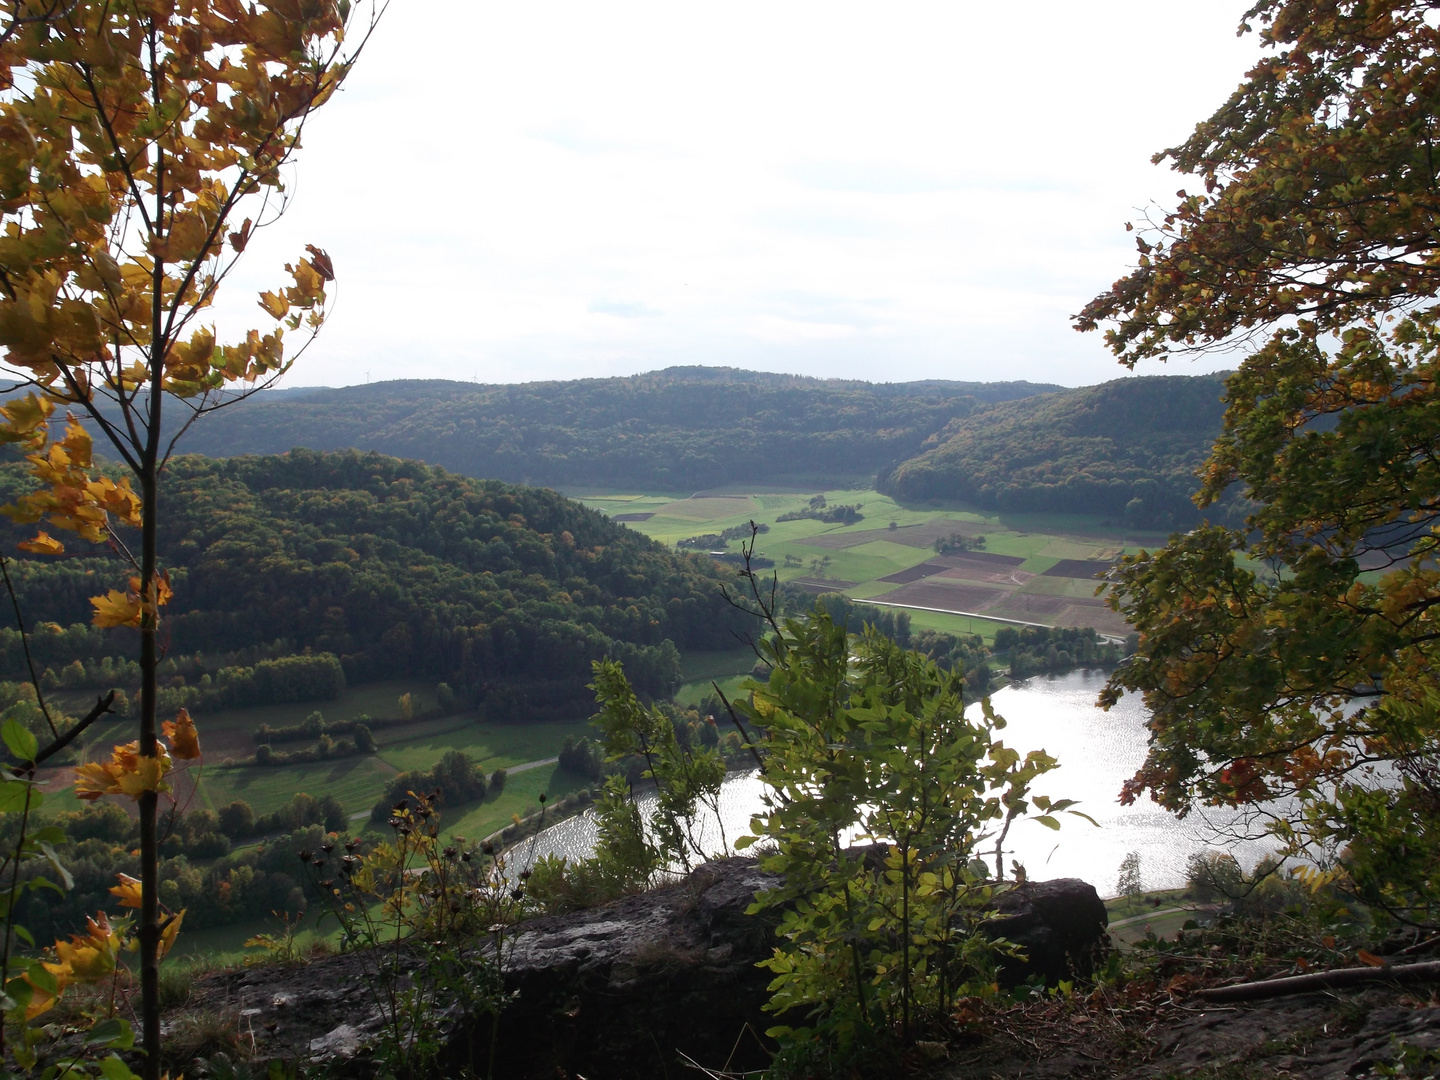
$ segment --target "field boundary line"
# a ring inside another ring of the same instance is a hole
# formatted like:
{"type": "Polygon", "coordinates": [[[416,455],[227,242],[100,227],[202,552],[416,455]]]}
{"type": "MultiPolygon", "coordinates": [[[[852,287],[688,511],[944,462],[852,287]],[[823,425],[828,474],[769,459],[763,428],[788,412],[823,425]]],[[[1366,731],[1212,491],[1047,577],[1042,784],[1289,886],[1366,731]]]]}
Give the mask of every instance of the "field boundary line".
{"type": "Polygon", "coordinates": [[[849,598],[852,603],[872,605],[953,615],[1021,626],[1056,629],[1048,624],[1024,621],[972,612],[954,610],[869,599],[849,598]]]}
{"type": "MultiPolygon", "coordinates": [[[[1043,628],[1051,630],[1060,628],[1049,624],[1018,620],[979,613],[895,603],[872,599],[847,598],[851,603],[875,605],[901,609],[931,612],[984,620],[1019,626],[1043,628]]],[[[1095,630],[1096,635],[1104,641],[1123,644],[1125,638],[1095,630]]]]}

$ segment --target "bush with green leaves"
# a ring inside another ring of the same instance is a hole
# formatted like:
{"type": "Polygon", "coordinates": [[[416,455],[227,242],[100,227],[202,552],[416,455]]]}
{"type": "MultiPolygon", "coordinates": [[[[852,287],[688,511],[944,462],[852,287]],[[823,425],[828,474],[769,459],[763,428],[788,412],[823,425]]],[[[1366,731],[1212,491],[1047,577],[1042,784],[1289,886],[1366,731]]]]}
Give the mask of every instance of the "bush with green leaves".
{"type": "Polygon", "coordinates": [[[722,853],[730,851],[719,807],[720,792],[728,769],[722,753],[714,746],[685,743],[678,739],[674,722],[662,709],[640,702],[619,664],[612,661],[595,662],[593,685],[600,711],[591,721],[603,734],[606,759],[611,762],[638,756],[646,764],[642,777],[655,782],[657,799],[656,813],[651,824],[659,851],[668,863],[682,865],[686,870],[714,854],[701,843],[699,812],[701,805],[719,825],[722,853]]]}
{"type": "Polygon", "coordinates": [[[737,847],[760,843],[761,866],[784,875],[784,884],[759,897],[752,910],[780,910],[779,944],[767,965],[774,974],[770,1009],[786,1021],[770,1033],[789,1042],[841,1050],[894,1036],[907,1043],[928,1027],[944,1020],[958,996],[988,993],[995,957],[1007,947],[979,931],[999,882],[988,878],[982,857],[992,853],[1000,877],[1010,825],[1036,808],[1040,824],[1054,829],[1074,802],[1030,794],[1032,781],[1058,764],[1041,750],[1021,755],[996,738],[1005,723],[984,700],[978,716],[966,717],[962,672],[945,671],[920,653],[904,650],[872,628],[854,637],[819,607],[807,620],[769,621],[774,633],[757,646],[770,668],[766,681],[752,680],[732,709],[763,733],[765,806],[737,847]]]}
{"type": "Polygon", "coordinates": [[[594,906],[652,886],[664,862],[661,851],[647,836],[643,819],[623,776],[610,775],[594,810],[598,834],[593,856],[573,861],[561,856],[545,855],[535,862],[528,888],[531,900],[549,915],[594,906]]]}

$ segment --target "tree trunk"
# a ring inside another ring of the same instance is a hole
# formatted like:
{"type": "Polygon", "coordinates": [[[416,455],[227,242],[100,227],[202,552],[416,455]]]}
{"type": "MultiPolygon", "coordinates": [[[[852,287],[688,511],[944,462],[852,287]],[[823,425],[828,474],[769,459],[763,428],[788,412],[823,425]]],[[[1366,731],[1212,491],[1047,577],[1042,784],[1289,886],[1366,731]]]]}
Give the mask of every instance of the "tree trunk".
{"type": "MultiPolygon", "coordinates": [[[[139,798],[141,902],[139,937],[140,948],[142,1040],[146,1053],[142,1073],[145,1080],[158,1080],[160,1073],[160,1018],[158,970],[159,914],[158,792],[148,790],[139,798]]],[[[140,752],[142,756],[158,756],[159,749],[156,724],[158,651],[156,638],[158,610],[153,608],[142,614],[140,652],[141,683],[140,752]]],[[[157,556],[158,479],[154,449],[143,458],[145,469],[141,479],[143,507],[142,512],[141,604],[154,593],[157,556]]],[[[151,443],[158,443],[160,393],[151,393],[151,443]]]]}

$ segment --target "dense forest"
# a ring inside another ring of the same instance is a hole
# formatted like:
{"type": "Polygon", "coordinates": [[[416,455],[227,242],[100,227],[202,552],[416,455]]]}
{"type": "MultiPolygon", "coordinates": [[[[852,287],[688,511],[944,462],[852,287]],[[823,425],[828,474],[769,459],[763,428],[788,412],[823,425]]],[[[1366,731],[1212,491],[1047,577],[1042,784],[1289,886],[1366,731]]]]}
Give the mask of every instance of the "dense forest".
{"type": "Polygon", "coordinates": [[[814,379],[720,368],[680,367],[631,377],[502,385],[412,380],[330,389],[270,391],[221,411],[187,435],[186,449],[214,457],[283,453],[298,445],[323,452],[352,447],[424,461],[467,476],[560,487],[687,491],[744,482],[848,482],[874,476],[879,490],[903,500],[950,499],[1010,512],[1101,513],[1128,527],[1161,529],[1195,523],[1195,471],[1221,429],[1223,375],[1128,378],[1077,390],[1023,382],[979,383],[936,381],[886,384],[814,379]]]}
{"type": "Polygon", "coordinates": [[[1015,512],[1103,513],[1136,528],[1168,528],[1195,522],[1199,516],[1189,497],[1198,485],[1195,473],[1221,430],[1223,374],[1192,377],[1167,376],[1120,379],[1097,386],[1001,403],[956,419],[928,440],[923,452],[878,478],[877,487],[900,500],[959,499],[984,508],[1015,512]]]}
{"type": "MultiPolygon", "coordinates": [[[[590,661],[604,657],[619,659],[645,692],[667,697],[679,680],[677,648],[729,647],[745,618],[723,601],[718,584],[728,575],[704,556],[678,554],[553,492],[455,476],[440,468],[370,453],[297,451],[284,456],[211,459],[187,455],[171,461],[159,550],[176,586],[167,642],[170,657],[189,657],[191,675],[302,652],[335,654],[349,683],[408,676],[445,681],[495,719],[534,718],[589,699],[590,661]]],[[[26,617],[58,624],[35,636],[40,663],[58,670],[77,661],[83,671],[105,656],[125,657],[134,649],[128,631],[100,631],[88,625],[97,584],[124,580],[117,560],[101,553],[55,558],[20,555],[12,571],[26,617]]],[[[8,501],[26,481],[19,465],[0,468],[0,500],[8,501]]],[[[13,670],[23,663],[13,641],[0,641],[0,655],[13,670]]],[[[7,524],[2,527],[11,550],[20,533],[7,524]]]]}
{"type": "Polygon", "coordinates": [[[740,371],[726,368],[678,367],[631,377],[486,386],[448,381],[399,381],[342,388],[265,393],[213,415],[186,436],[186,449],[211,456],[282,453],[297,445],[319,450],[357,448],[426,461],[469,476],[551,486],[613,486],[686,492],[733,482],[801,478],[864,478],[917,452],[931,433],[987,404],[1061,389],[1026,382],[974,383],[939,381],[881,384],[740,371]]]}

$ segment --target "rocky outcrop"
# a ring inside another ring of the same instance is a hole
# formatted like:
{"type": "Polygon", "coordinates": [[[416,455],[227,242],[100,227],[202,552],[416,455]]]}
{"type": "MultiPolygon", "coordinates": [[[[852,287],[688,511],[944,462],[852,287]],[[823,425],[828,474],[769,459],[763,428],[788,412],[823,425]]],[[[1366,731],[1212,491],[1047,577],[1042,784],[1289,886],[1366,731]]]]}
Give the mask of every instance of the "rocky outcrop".
{"type": "Polygon", "coordinates": [[[985,924],[988,932],[1022,947],[1026,958],[1001,964],[1000,984],[1010,988],[1038,975],[1046,984],[1089,976],[1110,949],[1107,911],[1093,886],[1079,879],[1066,878],[1040,882],[1026,882],[999,896],[996,902],[997,915],[985,924]]]}
{"type": "MultiPolygon", "coordinates": [[[[757,891],[774,886],[779,878],[759,870],[754,859],[732,858],[701,866],[678,884],[586,911],[532,920],[513,929],[504,960],[506,989],[515,993],[498,1026],[494,1074],[518,1080],[579,1076],[599,1080],[686,1075],[688,1061],[731,1072],[763,1068],[770,1058],[763,1032],[774,1020],[764,1012],[770,973],[755,964],[772,953],[774,920],[745,914],[757,891]]],[[[368,1048],[381,1033],[382,1017],[366,984],[367,966],[376,958],[351,954],[318,959],[303,967],[253,967],[206,978],[191,1004],[238,1012],[256,1056],[340,1065],[346,1077],[372,1074],[368,1048]]],[[[1006,977],[1021,982],[1033,971],[1049,979],[1074,976],[1104,934],[1104,909],[1090,885],[1071,880],[1022,886],[1004,897],[992,927],[1033,952],[1031,968],[1014,967],[1006,977]]],[[[494,1026],[488,1016],[465,1016],[458,1011],[443,1018],[437,1032],[455,1069],[472,1062],[487,1072],[494,1026]]],[[[413,960],[403,952],[391,957],[405,969],[413,960]]]]}
{"type": "Polygon", "coordinates": [[[772,922],[744,913],[759,889],[773,887],[778,878],[759,871],[752,859],[728,859],[702,867],[680,885],[590,911],[539,919],[525,925],[506,964],[518,995],[503,1017],[496,1075],[541,1078],[578,1074],[594,1080],[673,1075],[686,1072],[686,1058],[714,1068],[749,1069],[763,1067],[769,1059],[761,1033],[769,1024],[763,1011],[770,974],[755,964],[773,952],[772,922]]]}
{"type": "MultiPolygon", "coordinates": [[[[772,951],[772,923],[744,913],[757,891],[778,880],[759,870],[753,859],[728,859],[702,866],[679,884],[569,915],[539,918],[516,928],[505,958],[506,988],[517,992],[499,1024],[495,1076],[536,1079],[578,1075],[599,1080],[683,1074],[686,1057],[712,1067],[759,1068],[769,1060],[763,1038],[769,973],[754,966],[772,951]]],[[[342,1065],[346,1076],[369,1075],[367,1046],[381,1030],[381,1017],[366,986],[362,957],[351,954],[317,960],[300,968],[258,967],[211,976],[197,991],[197,1003],[240,1011],[242,1030],[254,1033],[256,1056],[342,1065]]],[[[491,1020],[456,1015],[445,1018],[441,1033],[454,1065],[471,1058],[484,1074],[490,1055],[491,1020]]]]}

